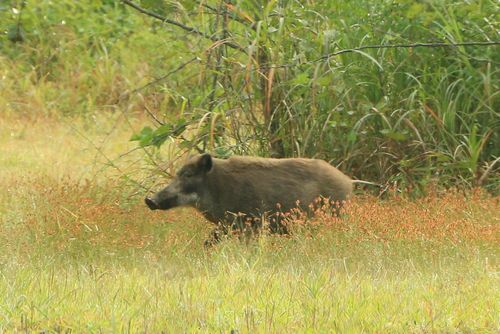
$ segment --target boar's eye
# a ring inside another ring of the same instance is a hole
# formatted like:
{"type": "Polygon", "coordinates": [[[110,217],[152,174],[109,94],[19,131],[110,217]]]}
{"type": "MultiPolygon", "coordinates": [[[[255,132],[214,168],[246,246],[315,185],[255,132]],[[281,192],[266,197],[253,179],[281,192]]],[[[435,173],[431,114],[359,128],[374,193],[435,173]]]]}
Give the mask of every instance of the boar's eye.
{"type": "Polygon", "coordinates": [[[192,171],[184,171],[186,172],[182,173],[182,176],[188,178],[195,176],[195,173],[192,171]]]}

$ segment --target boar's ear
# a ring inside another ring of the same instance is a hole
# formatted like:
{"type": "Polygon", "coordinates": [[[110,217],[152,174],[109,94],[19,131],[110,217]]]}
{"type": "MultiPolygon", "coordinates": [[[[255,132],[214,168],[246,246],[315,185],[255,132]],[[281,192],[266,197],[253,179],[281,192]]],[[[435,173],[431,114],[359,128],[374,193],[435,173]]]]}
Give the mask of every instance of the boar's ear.
{"type": "Polygon", "coordinates": [[[210,171],[212,169],[213,163],[211,155],[208,153],[206,153],[201,155],[198,164],[200,170],[206,173],[210,171]]]}

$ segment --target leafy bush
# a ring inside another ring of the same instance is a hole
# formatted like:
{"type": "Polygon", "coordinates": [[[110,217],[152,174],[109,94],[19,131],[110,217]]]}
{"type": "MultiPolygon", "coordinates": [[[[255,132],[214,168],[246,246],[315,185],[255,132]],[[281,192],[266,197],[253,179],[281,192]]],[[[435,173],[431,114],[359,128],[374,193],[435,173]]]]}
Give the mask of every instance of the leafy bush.
{"type": "MultiPolygon", "coordinates": [[[[195,134],[187,126],[182,133],[169,133],[190,149],[195,146],[201,151],[208,149],[226,155],[235,153],[284,156],[312,156],[326,159],[359,177],[385,182],[394,181],[413,188],[419,188],[435,179],[444,184],[457,183],[480,185],[490,176],[490,188],[498,188],[499,124],[498,73],[498,47],[459,46],[455,47],[407,48],[356,50],[336,56],[328,56],[336,51],[370,45],[405,44],[420,42],[437,42],[458,43],[471,40],[486,41],[499,39],[495,28],[498,5],[491,1],[479,4],[439,1],[418,4],[412,1],[356,2],[326,1],[308,3],[307,7],[295,1],[240,1],[235,4],[216,2],[192,8],[184,0],[185,8],[177,7],[175,12],[179,18],[188,17],[198,30],[242,47],[243,51],[210,41],[203,43],[193,53],[202,58],[196,83],[186,82],[189,91],[179,90],[190,106],[182,115],[189,117],[195,134]]],[[[145,7],[161,15],[172,17],[170,8],[162,7],[149,0],[145,7]]],[[[177,128],[168,123],[155,132],[164,137],[169,134],[168,129],[177,128]]],[[[141,141],[142,146],[159,142],[152,131],[150,141],[141,141]]]]}

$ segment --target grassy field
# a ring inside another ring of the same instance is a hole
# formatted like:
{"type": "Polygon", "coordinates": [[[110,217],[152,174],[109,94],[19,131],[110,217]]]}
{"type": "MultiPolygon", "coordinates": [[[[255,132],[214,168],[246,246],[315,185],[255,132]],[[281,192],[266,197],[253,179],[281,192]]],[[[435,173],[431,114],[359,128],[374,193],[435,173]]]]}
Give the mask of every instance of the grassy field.
{"type": "Polygon", "coordinates": [[[146,9],[200,30],[197,35],[139,13],[122,1],[9,1],[0,3],[0,333],[500,333],[500,204],[499,195],[500,75],[498,45],[412,48],[364,49],[334,56],[333,52],[365,46],[422,43],[498,42],[499,38],[498,1],[306,1],[261,1],[226,2],[212,1],[133,1],[146,9]],[[253,240],[241,241],[235,236],[208,250],[202,246],[212,227],[195,211],[182,208],[166,212],[151,212],[143,205],[144,188],[162,183],[154,164],[197,147],[221,156],[236,154],[271,155],[278,138],[286,156],[324,157],[353,177],[393,185],[403,191],[379,200],[360,189],[341,220],[321,213],[310,222],[296,221],[292,235],[282,237],[265,234],[253,240]],[[233,50],[226,41],[240,45],[233,50]],[[454,185],[462,190],[443,190],[454,185]]]}
{"type": "Polygon", "coordinates": [[[349,217],[337,221],[321,216],[289,237],[263,236],[248,243],[233,238],[208,251],[201,246],[211,227],[199,215],[188,209],[157,213],[148,211],[120,173],[132,162],[142,158],[140,151],[116,162],[113,167],[102,167],[135,145],[128,141],[132,128],[139,129],[145,124],[142,118],[128,120],[118,117],[60,120],[52,118],[36,119],[7,117],[0,120],[0,332],[145,333],[334,333],[497,333],[500,329],[500,234],[499,199],[480,191],[463,193],[457,191],[437,192],[417,200],[394,197],[382,201],[360,194],[348,208],[349,217]]]}

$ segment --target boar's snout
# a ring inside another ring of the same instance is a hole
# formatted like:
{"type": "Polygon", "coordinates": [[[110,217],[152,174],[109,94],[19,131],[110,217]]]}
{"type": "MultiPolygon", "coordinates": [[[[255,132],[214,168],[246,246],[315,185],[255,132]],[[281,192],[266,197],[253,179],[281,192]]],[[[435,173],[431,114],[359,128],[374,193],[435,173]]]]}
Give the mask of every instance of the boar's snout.
{"type": "Polygon", "coordinates": [[[153,195],[149,196],[145,198],[145,204],[152,210],[167,210],[180,205],[178,202],[179,195],[175,188],[173,190],[171,186],[164,189],[153,195]]]}
{"type": "Polygon", "coordinates": [[[146,205],[148,206],[150,210],[155,210],[159,209],[159,206],[153,199],[146,197],[145,200],[146,205]]]}

